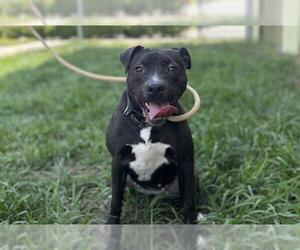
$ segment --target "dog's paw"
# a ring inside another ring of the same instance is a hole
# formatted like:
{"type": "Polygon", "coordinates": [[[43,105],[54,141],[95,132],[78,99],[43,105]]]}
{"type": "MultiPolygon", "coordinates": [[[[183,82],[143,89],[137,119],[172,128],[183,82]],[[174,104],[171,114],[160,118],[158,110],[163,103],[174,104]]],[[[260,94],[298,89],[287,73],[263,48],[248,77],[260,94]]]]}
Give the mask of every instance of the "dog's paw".
{"type": "Polygon", "coordinates": [[[196,224],[197,222],[197,217],[198,215],[196,210],[185,210],[184,213],[184,223],[187,224],[196,224]]]}
{"type": "Polygon", "coordinates": [[[198,222],[202,222],[206,221],[207,218],[205,217],[208,215],[202,214],[200,211],[197,216],[197,220],[198,222]]]}

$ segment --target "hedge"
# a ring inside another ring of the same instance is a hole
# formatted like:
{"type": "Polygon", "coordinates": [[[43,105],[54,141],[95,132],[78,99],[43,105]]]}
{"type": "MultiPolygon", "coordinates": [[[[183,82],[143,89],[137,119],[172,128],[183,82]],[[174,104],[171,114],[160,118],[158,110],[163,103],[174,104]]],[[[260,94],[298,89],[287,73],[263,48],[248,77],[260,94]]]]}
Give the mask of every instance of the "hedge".
{"type": "MultiPolygon", "coordinates": [[[[89,38],[95,37],[99,37],[112,38],[118,35],[122,34],[128,37],[138,37],[146,35],[150,37],[158,33],[164,36],[175,36],[180,34],[186,27],[180,26],[83,26],[84,33],[84,37],[89,38]]],[[[68,38],[76,36],[76,26],[47,26],[45,27],[41,26],[35,27],[43,37],[53,37],[68,38]]],[[[29,30],[25,27],[0,27],[0,37],[10,38],[29,37],[33,37],[29,30]]]]}

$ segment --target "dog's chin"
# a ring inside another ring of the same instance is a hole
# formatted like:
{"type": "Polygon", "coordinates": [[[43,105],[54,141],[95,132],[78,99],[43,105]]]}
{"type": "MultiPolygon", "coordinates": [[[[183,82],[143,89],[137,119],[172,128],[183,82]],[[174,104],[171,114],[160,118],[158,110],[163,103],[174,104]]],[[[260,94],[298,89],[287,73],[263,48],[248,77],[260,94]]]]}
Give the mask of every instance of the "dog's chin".
{"type": "Polygon", "coordinates": [[[161,126],[165,123],[166,119],[167,118],[162,118],[154,119],[150,120],[152,119],[149,119],[149,117],[146,117],[146,120],[147,124],[151,125],[149,126],[157,127],[161,126]]]}

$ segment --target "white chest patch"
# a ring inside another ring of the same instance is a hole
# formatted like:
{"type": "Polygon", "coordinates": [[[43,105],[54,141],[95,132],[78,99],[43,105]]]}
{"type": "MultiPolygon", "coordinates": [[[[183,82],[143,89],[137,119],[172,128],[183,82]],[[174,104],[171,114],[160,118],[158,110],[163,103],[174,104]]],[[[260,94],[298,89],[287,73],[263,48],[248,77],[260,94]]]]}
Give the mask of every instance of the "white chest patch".
{"type": "Polygon", "coordinates": [[[147,127],[140,131],[140,136],[144,143],[135,144],[130,146],[132,147],[132,152],[135,156],[135,161],[130,162],[130,168],[133,169],[138,176],[138,181],[146,181],[150,180],[152,175],[158,167],[165,163],[169,163],[168,159],[165,156],[166,149],[170,147],[170,145],[158,142],[159,143],[151,143],[150,139],[151,131],[151,127],[147,127]]]}

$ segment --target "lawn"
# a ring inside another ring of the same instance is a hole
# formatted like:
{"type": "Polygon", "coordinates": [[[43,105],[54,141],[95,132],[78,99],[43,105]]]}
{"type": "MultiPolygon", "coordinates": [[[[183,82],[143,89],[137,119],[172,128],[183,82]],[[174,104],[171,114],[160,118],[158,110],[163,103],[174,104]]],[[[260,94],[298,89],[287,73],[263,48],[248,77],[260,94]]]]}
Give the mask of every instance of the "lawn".
{"type": "MultiPolygon", "coordinates": [[[[300,223],[300,66],[294,57],[281,55],[264,45],[248,43],[227,44],[186,44],[192,56],[193,67],[189,74],[189,80],[202,96],[202,110],[189,121],[193,134],[196,152],[196,169],[201,181],[201,188],[208,191],[208,201],[199,207],[207,218],[199,223],[205,224],[220,223],[249,224],[300,223]]],[[[63,68],[45,51],[36,51],[4,58],[0,62],[0,223],[66,224],[75,223],[103,223],[108,212],[110,200],[110,158],[105,145],[105,128],[125,85],[103,83],[80,77],[63,68]]],[[[181,210],[176,203],[169,204],[163,196],[152,198],[127,189],[122,223],[182,223],[181,210]]],[[[73,43],[69,46],[58,49],[69,61],[91,71],[121,76],[125,73],[118,58],[124,46],[101,46],[96,43],[86,43],[79,47],[73,43]]],[[[182,100],[187,108],[192,104],[190,97],[186,96],[182,100]]]]}

